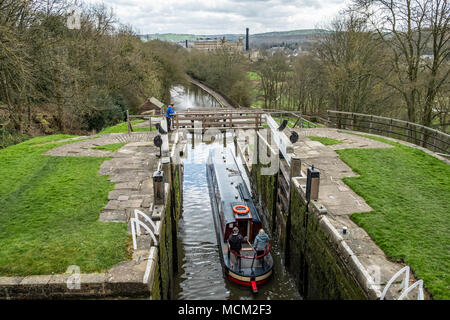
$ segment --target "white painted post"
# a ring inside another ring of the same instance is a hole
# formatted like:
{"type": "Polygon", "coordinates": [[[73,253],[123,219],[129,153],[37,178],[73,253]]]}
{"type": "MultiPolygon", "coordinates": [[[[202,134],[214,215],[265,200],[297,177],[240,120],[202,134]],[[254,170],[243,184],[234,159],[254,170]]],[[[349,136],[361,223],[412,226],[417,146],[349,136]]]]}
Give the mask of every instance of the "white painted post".
{"type": "Polygon", "coordinates": [[[137,250],[136,232],[135,229],[135,218],[131,218],[130,220],[132,232],[133,248],[135,250],[137,250]]]}
{"type": "Polygon", "coordinates": [[[169,151],[170,153],[169,146],[169,140],[168,133],[167,122],[165,118],[163,116],[160,123],[163,130],[167,132],[167,134],[162,134],[161,137],[162,139],[161,154],[162,152],[161,157],[169,157],[169,151]]]}

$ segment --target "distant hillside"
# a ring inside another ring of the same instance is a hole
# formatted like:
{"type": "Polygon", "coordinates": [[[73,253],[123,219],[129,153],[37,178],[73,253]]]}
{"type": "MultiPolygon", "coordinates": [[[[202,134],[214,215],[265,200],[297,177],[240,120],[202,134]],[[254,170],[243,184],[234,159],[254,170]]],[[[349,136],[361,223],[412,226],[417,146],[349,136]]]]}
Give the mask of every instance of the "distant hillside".
{"type": "MultiPolygon", "coordinates": [[[[283,45],[294,44],[300,44],[308,40],[327,33],[327,30],[319,29],[303,29],[299,30],[284,31],[274,32],[270,32],[254,34],[250,34],[250,47],[266,47],[283,45]]],[[[169,33],[161,34],[158,33],[154,34],[139,35],[143,41],[152,40],[156,40],[176,42],[194,41],[198,38],[221,38],[225,37],[226,40],[231,41],[237,41],[240,37],[245,38],[245,34],[226,34],[206,35],[184,34],[177,34],[169,33]]]]}

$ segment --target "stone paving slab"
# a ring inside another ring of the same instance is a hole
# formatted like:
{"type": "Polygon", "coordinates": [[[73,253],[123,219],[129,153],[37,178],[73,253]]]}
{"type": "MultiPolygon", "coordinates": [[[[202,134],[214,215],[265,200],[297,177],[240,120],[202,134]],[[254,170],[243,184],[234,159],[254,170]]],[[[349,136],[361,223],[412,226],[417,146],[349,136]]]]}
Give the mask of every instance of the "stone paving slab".
{"type": "Polygon", "coordinates": [[[100,214],[99,219],[100,221],[107,222],[124,222],[124,223],[128,222],[128,215],[126,211],[124,210],[112,210],[104,209],[100,214]]]}
{"type": "Polygon", "coordinates": [[[348,148],[388,148],[392,146],[381,142],[354,135],[344,133],[340,132],[336,129],[322,128],[312,128],[310,129],[294,129],[299,135],[299,141],[294,144],[294,153],[302,159],[302,169],[306,172],[307,167],[313,165],[320,170],[321,175],[320,179],[319,200],[323,205],[327,207],[328,212],[333,215],[348,215],[355,212],[367,212],[373,209],[359,196],[344,183],[341,178],[358,176],[352,169],[339,159],[339,155],[334,150],[348,148]],[[330,146],[326,146],[317,141],[311,141],[307,136],[315,136],[331,138],[345,142],[330,146]]]}

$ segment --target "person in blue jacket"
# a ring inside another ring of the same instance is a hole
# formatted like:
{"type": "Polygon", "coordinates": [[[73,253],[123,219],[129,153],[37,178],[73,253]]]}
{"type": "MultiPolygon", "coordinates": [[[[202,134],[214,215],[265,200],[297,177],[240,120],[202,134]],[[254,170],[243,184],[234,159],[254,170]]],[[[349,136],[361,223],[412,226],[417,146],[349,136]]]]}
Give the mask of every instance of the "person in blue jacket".
{"type": "Polygon", "coordinates": [[[176,114],[174,110],[174,106],[172,102],[171,104],[169,104],[166,112],[166,116],[167,126],[168,132],[171,131],[171,124],[173,116],[174,115],[176,114]]]}
{"type": "MultiPolygon", "coordinates": [[[[269,236],[267,235],[263,229],[260,229],[258,234],[255,238],[254,243],[253,241],[253,246],[256,251],[257,256],[263,255],[266,250],[269,240],[269,236]]],[[[263,257],[258,260],[260,260],[263,267],[264,267],[264,257],[263,257]]]]}

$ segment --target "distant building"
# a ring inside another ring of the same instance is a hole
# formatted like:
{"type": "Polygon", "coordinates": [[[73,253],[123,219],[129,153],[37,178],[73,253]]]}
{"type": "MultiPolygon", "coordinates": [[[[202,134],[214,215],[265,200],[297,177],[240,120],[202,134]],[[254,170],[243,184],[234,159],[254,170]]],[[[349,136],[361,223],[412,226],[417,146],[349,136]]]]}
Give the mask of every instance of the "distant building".
{"type": "Polygon", "coordinates": [[[207,38],[200,38],[195,41],[194,42],[194,48],[199,50],[212,51],[219,49],[224,49],[222,48],[228,49],[239,52],[243,52],[244,48],[243,38],[239,38],[238,42],[228,42],[227,40],[214,38],[215,39],[207,38]]]}
{"type": "Polygon", "coordinates": [[[260,52],[259,50],[250,50],[249,52],[248,50],[247,57],[253,62],[258,61],[261,57],[260,52]]]}

